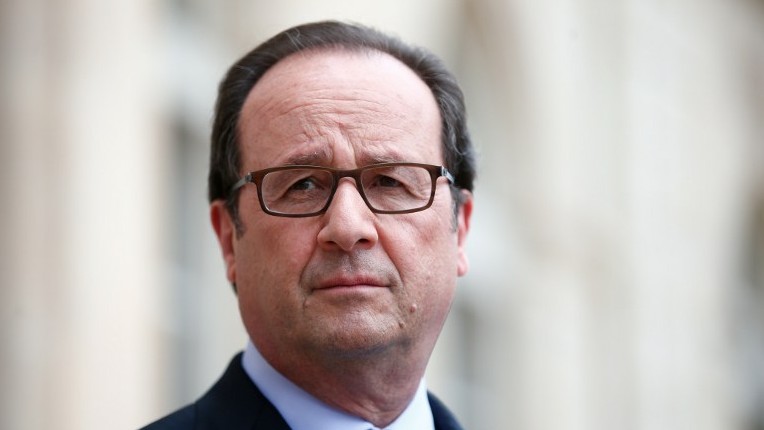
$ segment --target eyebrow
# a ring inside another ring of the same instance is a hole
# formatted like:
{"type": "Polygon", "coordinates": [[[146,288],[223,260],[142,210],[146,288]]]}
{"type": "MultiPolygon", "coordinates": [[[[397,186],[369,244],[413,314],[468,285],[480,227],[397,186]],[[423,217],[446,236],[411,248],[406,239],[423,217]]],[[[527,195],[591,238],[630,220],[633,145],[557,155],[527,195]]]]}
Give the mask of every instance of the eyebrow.
{"type": "Polygon", "coordinates": [[[330,158],[330,153],[325,149],[322,151],[315,151],[309,154],[301,153],[294,154],[289,157],[281,164],[284,165],[318,165],[325,164],[330,158]]]}
{"type": "MultiPolygon", "coordinates": [[[[326,148],[309,153],[297,153],[290,156],[279,164],[284,166],[293,165],[317,165],[315,166],[329,165],[332,157],[332,151],[326,148]]],[[[408,161],[396,153],[374,153],[370,154],[363,154],[360,158],[360,163],[362,166],[376,164],[408,161]]]]}
{"type": "Polygon", "coordinates": [[[361,159],[363,165],[379,164],[384,163],[402,162],[406,160],[396,154],[383,154],[371,154],[362,156],[361,159]]]}

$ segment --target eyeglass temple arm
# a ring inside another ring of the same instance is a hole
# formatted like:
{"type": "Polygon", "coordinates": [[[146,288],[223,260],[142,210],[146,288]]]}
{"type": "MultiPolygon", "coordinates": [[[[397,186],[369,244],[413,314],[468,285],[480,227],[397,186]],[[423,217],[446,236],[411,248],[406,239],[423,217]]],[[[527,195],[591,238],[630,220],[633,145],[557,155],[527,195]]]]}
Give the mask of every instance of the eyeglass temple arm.
{"type": "Polygon", "coordinates": [[[234,184],[231,188],[229,192],[229,194],[233,194],[235,191],[242,187],[247,183],[248,183],[252,181],[252,174],[248,173],[234,184]]]}
{"type": "Polygon", "coordinates": [[[453,175],[448,171],[446,167],[442,166],[440,168],[441,170],[440,175],[446,177],[450,184],[455,184],[455,179],[453,175]]]}

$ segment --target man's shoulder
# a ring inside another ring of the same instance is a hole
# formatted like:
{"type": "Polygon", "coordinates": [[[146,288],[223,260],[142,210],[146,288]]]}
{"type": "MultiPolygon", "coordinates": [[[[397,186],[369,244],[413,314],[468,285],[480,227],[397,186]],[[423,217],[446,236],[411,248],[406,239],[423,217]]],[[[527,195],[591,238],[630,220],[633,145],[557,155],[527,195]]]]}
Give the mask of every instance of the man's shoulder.
{"type": "Polygon", "coordinates": [[[191,404],[184,407],[140,429],[141,430],[182,430],[195,429],[196,417],[195,405],[191,404]]]}
{"type": "Polygon", "coordinates": [[[436,430],[463,430],[463,427],[459,423],[451,411],[447,408],[443,402],[430,392],[428,392],[428,398],[432,414],[435,427],[436,430]]]}
{"type": "Polygon", "coordinates": [[[233,359],[225,372],[209,391],[194,403],[184,407],[146,426],[141,430],[177,430],[248,429],[289,430],[288,426],[276,409],[262,394],[243,369],[241,363],[241,354],[237,354],[233,359]]]}

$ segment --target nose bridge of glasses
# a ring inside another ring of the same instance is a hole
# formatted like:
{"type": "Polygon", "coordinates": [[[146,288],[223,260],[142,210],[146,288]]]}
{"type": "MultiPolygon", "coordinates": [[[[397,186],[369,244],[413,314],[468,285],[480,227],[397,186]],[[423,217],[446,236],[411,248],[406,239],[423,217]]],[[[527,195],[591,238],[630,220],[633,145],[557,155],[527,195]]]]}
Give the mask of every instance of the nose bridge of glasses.
{"type": "Polygon", "coordinates": [[[360,172],[359,170],[348,170],[344,171],[335,171],[335,182],[334,193],[330,198],[331,200],[327,203],[330,205],[336,200],[337,194],[341,191],[343,183],[345,183],[356,190],[357,194],[366,206],[369,206],[366,196],[364,192],[360,172]]]}
{"type": "Polygon", "coordinates": [[[361,180],[362,169],[353,169],[351,170],[335,170],[332,172],[334,177],[335,187],[335,191],[339,190],[339,189],[343,182],[351,182],[353,187],[363,196],[364,194],[363,189],[362,178],[361,180]]]}

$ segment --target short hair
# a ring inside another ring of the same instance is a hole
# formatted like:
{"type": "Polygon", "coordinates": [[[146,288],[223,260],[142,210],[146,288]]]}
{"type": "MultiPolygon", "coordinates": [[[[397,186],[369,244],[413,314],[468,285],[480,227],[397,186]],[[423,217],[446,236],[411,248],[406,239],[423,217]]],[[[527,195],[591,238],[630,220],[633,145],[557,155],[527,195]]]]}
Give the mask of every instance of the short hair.
{"type": "Polygon", "coordinates": [[[240,178],[241,158],[239,141],[239,120],[244,103],[253,87],[270,68],[283,59],[297,52],[324,49],[334,49],[355,52],[379,52],[391,55],[415,72],[430,89],[438,105],[442,121],[442,140],[446,168],[454,175],[455,181],[452,195],[457,206],[462,203],[460,189],[472,190],[476,171],[475,153],[467,128],[465,107],[463,94],[455,78],[446,68],[440,59],[427,50],[409,45],[396,38],[366,26],[335,21],[323,21],[298,26],[285,30],[255,48],[240,59],[230,68],[219,86],[211,139],[210,169],[208,179],[208,197],[210,202],[224,198],[235,222],[238,223],[235,193],[231,196],[231,188],[240,178]]]}

